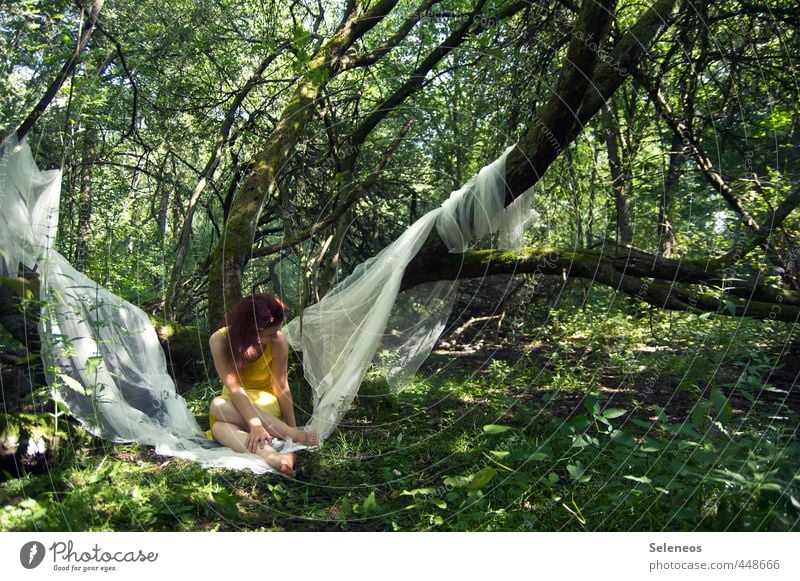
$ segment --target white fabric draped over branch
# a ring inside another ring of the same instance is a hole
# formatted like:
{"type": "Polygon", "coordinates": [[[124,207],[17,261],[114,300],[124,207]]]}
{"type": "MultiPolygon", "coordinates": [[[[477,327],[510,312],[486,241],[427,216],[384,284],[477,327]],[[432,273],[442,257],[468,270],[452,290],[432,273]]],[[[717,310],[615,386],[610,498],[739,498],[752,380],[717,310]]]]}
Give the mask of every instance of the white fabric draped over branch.
{"type": "MultiPolygon", "coordinates": [[[[272,470],[258,455],[237,453],[208,441],[168,374],[165,357],[147,314],[76,271],[52,246],[57,228],[61,178],[60,170],[39,171],[26,140],[19,144],[12,136],[5,141],[0,162],[0,274],[16,277],[20,265],[36,268],[40,274],[43,309],[40,325],[45,369],[54,395],[91,433],[115,442],[134,441],[153,446],[158,454],[189,459],[206,466],[250,470],[258,474],[272,470]]],[[[536,214],[530,207],[530,191],[505,209],[505,161],[511,147],[445,202],[413,224],[391,245],[361,265],[319,302],[287,325],[285,330],[294,349],[302,350],[305,374],[314,391],[314,407],[309,426],[323,439],[329,436],[346,412],[385,338],[393,345],[384,347],[379,358],[393,387],[405,385],[415,374],[444,328],[456,291],[456,282],[444,281],[398,293],[405,269],[435,227],[451,252],[462,252],[481,237],[497,233],[500,247],[521,246],[524,228],[536,214]]]]}
{"type": "Polygon", "coordinates": [[[445,326],[457,291],[457,281],[442,281],[424,285],[399,293],[406,267],[417,254],[434,227],[450,252],[461,253],[485,236],[497,235],[497,248],[511,248],[524,246],[524,229],[538,215],[531,208],[532,191],[527,192],[505,208],[505,164],[512,145],[495,161],[481,169],[477,176],[451,195],[442,206],[427,213],[410,226],[395,242],[361,265],[318,303],[305,309],[300,317],[287,325],[285,331],[292,347],[302,351],[305,377],[314,390],[314,412],[308,426],[324,439],[332,433],[356,395],[364,375],[378,352],[390,384],[397,389],[407,384],[429,354],[445,326]]]}

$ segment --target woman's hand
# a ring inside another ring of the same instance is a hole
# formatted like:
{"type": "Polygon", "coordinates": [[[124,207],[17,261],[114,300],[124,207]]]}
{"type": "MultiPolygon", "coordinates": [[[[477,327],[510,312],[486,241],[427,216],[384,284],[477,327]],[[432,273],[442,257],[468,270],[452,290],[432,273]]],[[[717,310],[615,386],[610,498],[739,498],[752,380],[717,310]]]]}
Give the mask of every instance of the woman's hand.
{"type": "Polygon", "coordinates": [[[260,447],[271,444],[272,438],[271,436],[267,431],[265,427],[259,421],[258,425],[252,426],[248,434],[248,438],[246,444],[247,449],[252,453],[256,453],[260,447]]]}

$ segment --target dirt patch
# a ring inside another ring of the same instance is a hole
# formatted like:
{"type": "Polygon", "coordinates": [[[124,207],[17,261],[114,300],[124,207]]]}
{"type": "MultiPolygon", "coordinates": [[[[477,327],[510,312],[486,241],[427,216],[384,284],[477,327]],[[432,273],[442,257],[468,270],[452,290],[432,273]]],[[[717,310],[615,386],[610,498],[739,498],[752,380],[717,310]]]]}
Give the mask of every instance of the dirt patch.
{"type": "MultiPolygon", "coordinates": [[[[553,399],[547,399],[548,393],[529,385],[510,385],[507,395],[534,407],[546,407],[546,411],[555,416],[565,418],[585,413],[584,402],[587,391],[595,390],[603,394],[603,406],[619,407],[630,411],[634,417],[647,421],[657,420],[657,407],[662,408],[670,423],[681,422],[689,418],[692,410],[699,401],[710,398],[711,389],[707,386],[685,387],[665,369],[648,368],[636,373],[625,373],[610,361],[607,355],[580,348],[567,342],[549,345],[535,339],[516,336],[513,344],[480,339],[465,346],[443,342],[438,345],[434,357],[419,370],[424,374],[445,374],[457,377],[492,376],[491,361],[498,360],[506,362],[510,368],[522,365],[539,373],[550,374],[555,368],[551,355],[557,351],[563,368],[564,362],[581,368],[591,379],[584,389],[561,389],[553,399]]],[[[722,393],[727,397],[735,418],[743,418],[753,414],[772,416],[800,415],[800,353],[785,355],[782,365],[771,372],[763,381],[769,388],[752,393],[759,404],[755,405],[740,392],[730,387],[720,387],[722,393]]],[[[709,374],[714,376],[716,385],[734,384],[742,370],[730,368],[709,370],[709,374]]]]}

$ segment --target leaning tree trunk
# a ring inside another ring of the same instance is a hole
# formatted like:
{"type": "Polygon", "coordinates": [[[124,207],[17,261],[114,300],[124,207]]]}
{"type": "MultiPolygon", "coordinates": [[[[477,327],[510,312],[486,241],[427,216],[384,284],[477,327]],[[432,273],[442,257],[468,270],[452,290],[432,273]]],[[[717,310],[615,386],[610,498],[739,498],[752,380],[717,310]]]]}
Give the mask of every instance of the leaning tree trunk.
{"type": "MultiPolygon", "coordinates": [[[[540,117],[509,154],[506,161],[506,205],[510,203],[538,182],[563,149],[568,146],[622,84],[663,31],[675,20],[683,3],[681,0],[659,0],[645,12],[631,28],[618,40],[607,61],[597,63],[597,43],[605,38],[609,17],[613,12],[614,2],[585,2],[579,17],[555,91],[540,117]]],[[[406,270],[412,280],[418,271],[430,268],[430,261],[448,252],[441,241],[433,234],[406,270]]]]}
{"type": "Polygon", "coordinates": [[[401,285],[403,290],[428,282],[513,274],[555,275],[588,280],[622,292],[635,299],[663,309],[688,311],[697,314],[709,312],[730,316],[745,316],[758,319],[796,323],[800,322],[800,292],[778,288],[766,284],[756,276],[749,280],[725,270],[710,268],[707,259],[667,259],[630,246],[607,250],[584,250],[549,248],[525,248],[513,252],[496,250],[470,251],[460,254],[443,253],[426,255],[411,269],[407,269],[401,285]]]}
{"type": "MultiPolygon", "coordinates": [[[[580,11],[554,93],[539,119],[510,154],[507,161],[507,204],[537,182],[564,147],[571,143],[587,123],[625,80],[629,70],[636,66],[646,51],[676,16],[682,0],[658,0],[616,44],[609,62],[599,63],[597,47],[606,39],[616,2],[609,0],[604,2],[586,1],[580,11]]],[[[335,72],[337,64],[348,47],[368,29],[358,18],[351,18],[335,35],[324,44],[318,56],[311,61],[308,72],[281,118],[267,147],[256,157],[255,169],[239,191],[223,235],[212,256],[209,278],[209,318],[212,325],[218,322],[226,310],[241,297],[243,270],[252,253],[252,246],[258,213],[277,172],[296,144],[305,122],[311,119],[315,102],[331,72],[335,72]]],[[[370,24],[375,25],[394,5],[388,1],[375,6],[370,13],[381,13],[370,24]]],[[[444,247],[432,238],[421,252],[420,261],[428,253],[441,253],[444,247]]],[[[409,93],[424,79],[424,75],[416,75],[407,82],[409,93]]],[[[369,132],[372,126],[365,121],[358,129],[369,132]]],[[[400,103],[408,95],[400,93],[393,97],[400,103]]],[[[375,112],[369,117],[384,118],[385,112],[375,112]]],[[[380,109],[393,109],[393,101],[380,109]]],[[[439,53],[452,49],[440,46],[439,53]]],[[[430,54],[429,59],[441,57],[430,54]]]]}

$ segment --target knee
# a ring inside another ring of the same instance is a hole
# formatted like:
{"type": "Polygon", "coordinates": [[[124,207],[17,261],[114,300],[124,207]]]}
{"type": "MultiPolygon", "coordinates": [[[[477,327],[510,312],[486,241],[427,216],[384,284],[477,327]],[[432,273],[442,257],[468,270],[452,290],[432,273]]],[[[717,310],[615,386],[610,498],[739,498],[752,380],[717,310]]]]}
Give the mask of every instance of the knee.
{"type": "Polygon", "coordinates": [[[236,441],[231,439],[230,434],[230,425],[222,421],[217,421],[211,428],[211,434],[214,440],[224,446],[230,447],[234,449],[236,445],[236,441]]]}
{"type": "Polygon", "coordinates": [[[228,402],[224,398],[220,397],[216,397],[212,401],[210,405],[209,412],[216,420],[221,420],[224,416],[224,411],[225,407],[228,402]]]}
{"type": "Polygon", "coordinates": [[[210,431],[213,438],[215,440],[219,442],[218,431],[220,422],[218,421],[211,426],[210,431]]]}
{"type": "Polygon", "coordinates": [[[221,442],[220,433],[224,428],[224,422],[217,421],[211,427],[211,434],[216,442],[221,442]]]}

